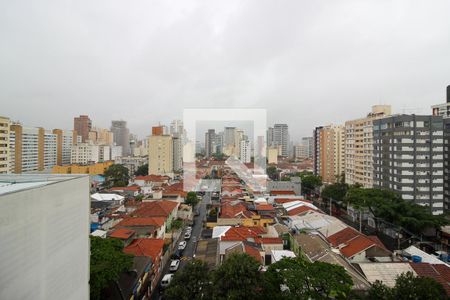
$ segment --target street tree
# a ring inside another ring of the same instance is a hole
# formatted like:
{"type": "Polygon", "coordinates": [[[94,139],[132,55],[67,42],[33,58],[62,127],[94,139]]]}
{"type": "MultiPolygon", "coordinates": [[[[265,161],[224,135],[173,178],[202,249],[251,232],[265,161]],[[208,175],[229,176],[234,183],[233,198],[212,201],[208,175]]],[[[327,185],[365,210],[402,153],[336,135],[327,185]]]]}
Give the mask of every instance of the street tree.
{"type": "Polygon", "coordinates": [[[132,266],[133,262],[133,256],[123,253],[123,244],[121,240],[109,238],[105,239],[98,237],[90,237],[91,256],[90,257],[90,299],[100,299],[102,289],[106,288],[110,283],[118,279],[121,272],[129,270],[132,266]]]}
{"type": "Polygon", "coordinates": [[[394,300],[398,299],[403,300],[431,300],[448,299],[446,292],[441,284],[429,277],[417,277],[411,272],[401,274],[396,280],[396,283],[394,287],[390,288],[378,281],[375,282],[369,290],[366,299],[371,300],[394,300]]]}
{"type": "Polygon", "coordinates": [[[343,267],[322,262],[316,262],[312,263],[300,257],[294,258],[285,258],[269,266],[268,270],[264,273],[264,294],[267,298],[280,299],[347,299],[350,294],[353,283],[351,278],[347,273],[343,267]]]}
{"type": "Polygon", "coordinates": [[[124,166],[120,164],[113,164],[106,170],[104,174],[105,178],[105,183],[107,187],[113,187],[115,186],[120,187],[127,186],[130,178],[129,175],[129,169],[124,166]]]}
{"type": "Polygon", "coordinates": [[[223,300],[221,299],[234,300],[260,299],[262,287],[261,286],[261,274],[259,270],[260,264],[252,257],[247,254],[238,254],[234,253],[225,259],[221,266],[218,267],[214,272],[212,277],[213,287],[213,292],[212,299],[223,300]]]}
{"type": "Polygon", "coordinates": [[[314,175],[310,172],[301,172],[303,173],[299,173],[302,183],[302,190],[308,193],[311,193],[315,191],[318,187],[322,186],[322,181],[320,176],[316,176],[314,175]]]}
{"type": "Polygon", "coordinates": [[[194,192],[188,192],[185,201],[185,203],[193,207],[198,203],[198,198],[196,193],[194,192]]]}
{"type": "Polygon", "coordinates": [[[165,298],[169,300],[191,300],[210,299],[211,287],[210,281],[211,283],[210,273],[207,264],[203,261],[195,259],[186,264],[186,265],[183,269],[176,273],[171,283],[164,294],[165,298]]]}
{"type": "Polygon", "coordinates": [[[135,171],[134,175],[137,176],[144,176],[148,175],[148,164],[144,164],[144,165],[137,167],[139,168],[135,171]]]}

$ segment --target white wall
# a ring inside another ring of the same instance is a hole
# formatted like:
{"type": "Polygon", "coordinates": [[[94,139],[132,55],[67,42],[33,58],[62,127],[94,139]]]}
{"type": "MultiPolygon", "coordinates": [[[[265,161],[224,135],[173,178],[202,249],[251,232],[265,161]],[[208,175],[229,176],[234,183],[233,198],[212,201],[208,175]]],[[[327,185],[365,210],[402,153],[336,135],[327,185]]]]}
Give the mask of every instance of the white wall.
{"type": "Polygon", "coordinates": [[[89,176],[83,176],[64,181],[56,182],[41,187],[0,195],[0,299],[45,299],[89,299],[89,212],[90,208],[89,199],[89,176]]]}

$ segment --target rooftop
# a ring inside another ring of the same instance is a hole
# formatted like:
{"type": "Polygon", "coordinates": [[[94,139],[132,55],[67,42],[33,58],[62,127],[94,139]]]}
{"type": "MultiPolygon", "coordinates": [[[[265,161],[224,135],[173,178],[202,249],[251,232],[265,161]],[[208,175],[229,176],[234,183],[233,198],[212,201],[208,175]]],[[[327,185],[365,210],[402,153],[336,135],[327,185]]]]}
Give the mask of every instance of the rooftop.
{"type": "Polygon", "coordinates": [[[59,182],[66,181],[82,177],[88,177],[89,175],[71,175],[63,174],[65,175],[55,174],[0,174],[0,195],[8,194],[30,189],[41,187],[46,185],[53,184],[59,182]]]}

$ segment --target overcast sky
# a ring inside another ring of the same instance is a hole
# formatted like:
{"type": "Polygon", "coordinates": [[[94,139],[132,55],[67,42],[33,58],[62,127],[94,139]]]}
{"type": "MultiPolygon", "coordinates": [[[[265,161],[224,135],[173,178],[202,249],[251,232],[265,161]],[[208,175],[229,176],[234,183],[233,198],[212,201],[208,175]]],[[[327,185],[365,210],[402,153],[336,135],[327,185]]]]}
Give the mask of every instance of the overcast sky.
{"type": "Polygon", "coordinates": [[[175,118],[182,118],[183,108],[227,108],[234,107],[267,108],[269,125],[275,122],[288,123],[293,140],[311,134],[313,127],[364,116],[373,104],[392,104],[394,112],[430,114],[430,105],[445,102],[445,88],[450,82],[450,1],[315,1],[231,1],[150,1],[100,0],[90,1],[25,1],[16,0],[0,2],[0,114],[20,121],[25,125],[72,129],[74,115],[88,114],[96,125],[108,128],[112,119],[127,120],[131,131],[142,137],[150,133],[150,127],[158,122],[168,123],[175,118]]]}

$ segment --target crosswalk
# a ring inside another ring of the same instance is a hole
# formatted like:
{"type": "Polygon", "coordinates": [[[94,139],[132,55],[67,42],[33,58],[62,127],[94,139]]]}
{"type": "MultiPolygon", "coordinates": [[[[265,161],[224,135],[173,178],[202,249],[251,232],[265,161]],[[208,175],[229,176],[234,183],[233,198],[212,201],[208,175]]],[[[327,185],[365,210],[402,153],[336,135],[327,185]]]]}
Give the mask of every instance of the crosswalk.
{"type": "Polygon", "coordinates": [[[183,256],[179,259],[182,261],[185,261],[192,260],[192,257],[189,257],[183,256]]]}

